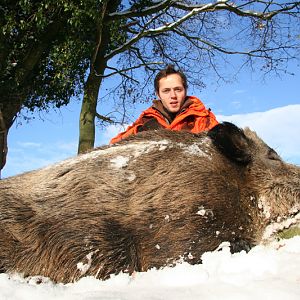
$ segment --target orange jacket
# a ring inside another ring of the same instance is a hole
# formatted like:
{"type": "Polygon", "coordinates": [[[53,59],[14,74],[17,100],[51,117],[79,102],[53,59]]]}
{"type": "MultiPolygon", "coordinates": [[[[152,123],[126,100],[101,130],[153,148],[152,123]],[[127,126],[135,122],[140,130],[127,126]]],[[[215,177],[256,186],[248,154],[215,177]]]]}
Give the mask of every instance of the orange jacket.
{"type": "Polygon", "coordinates": [[[173,120],[171,121],[160,100],[154,100],[153,105],[144,111],[142,113],[136,121],[123,132],[119,134],[115,137],[111,139],[110,144],[113,144],[133,134],[137,134],[143,125],[144,125],[151,119],[155,119],[158,123],[159,127],[171,130],[181,130],[196,133],[203,131],[208,130],[218,124],[214,114],[209,110],[207,110],[202,102],[197,98],[193,96],[188,96],[181,109],[177,114],[173,120]]]}

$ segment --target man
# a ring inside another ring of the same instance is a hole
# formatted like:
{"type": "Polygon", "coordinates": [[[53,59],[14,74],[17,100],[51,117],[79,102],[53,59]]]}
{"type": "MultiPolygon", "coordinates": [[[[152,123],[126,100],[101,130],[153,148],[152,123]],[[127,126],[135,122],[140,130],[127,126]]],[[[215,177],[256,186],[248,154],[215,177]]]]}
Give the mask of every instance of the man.
{"type": "Polygon", "coordinates": [[[111,145],[131,135],[142,131],[163,128],[171,130],[181,130],[196,133],[206,130],[208,130],[218,124],[214,114],[209,109],[207,110],[202,102],[194,96],[187,96],[187,80],[185,75],[180,71],[175,70],[173,66],[169,65],[158,73],[155,79],[154,84],[156,94],[159,100],[154,100],[152,106],[142,112],[142,113],[136,121],[123,132],[119,134],[110,141],[111,145]]]}

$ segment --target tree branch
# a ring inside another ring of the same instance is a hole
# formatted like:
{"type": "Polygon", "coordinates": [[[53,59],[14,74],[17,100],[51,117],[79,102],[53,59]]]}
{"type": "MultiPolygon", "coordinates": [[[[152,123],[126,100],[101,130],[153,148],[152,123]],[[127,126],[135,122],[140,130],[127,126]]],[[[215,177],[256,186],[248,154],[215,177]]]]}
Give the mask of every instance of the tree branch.
{"type": "MultiPolygon", "coordinates": [[[[112,51],[105,56],[106,61],[110,59],[116,55],[125,51],[144,37],[151,36],[159,35],[165,32],[173,31],[186,21],[190,19],[194,16],[204,12],[211,12],[219,10],[226,10],[235,13],[236,15],[243,16],[253,17],[264,20],[269,20],[278,14],[284,11],[288,11],[296,7],[300,6],[300,2],[295,2],[291,3],[280,9],[272,12],[262,13],[254,11],[248,10],[243,11],[239,9],[236,5],[228,1],[220,1],[213,3],[204,4],[198,5],[190,5],[184,4],[179,1],[166,1],[162,2],[165,9],[169,4],[173,7],[183,9],[189,12],[180,18],[168,24],[155,28],[146,29],[146,25],[150,25],[155,18],[156,20],[156,15],[145,24],[140,32],[136,34],[130,39],[125,43],[116,49],[112,51]]],[[[227,51],[228,53],[233,54],[242,54],[244,53],[227,51]]],[[[126,12],[121,15],[129,16],[126,12]]],[[[136,17],[141,15],[136,13],[136,17]]],[[[225,49],[221,50],[226,53],[225,49]]],[[[115,17],[118,14],[114,14],[115,17]]]]}
{"type": "Polygon", "coordinates": [[[133,11],[129,9],[122,12],[118,12],[110,14],[108,20],[113,19],[126,19],[132,17],[138,17],[150,15],[158,12],[166,8],[171,7],[186,11],[191,11],[198,10],[205,11],[203,10],[209,11],[226,10],[234,13],[240,16],[246,16],[253,17],[265,20],[269,20],[278,14],[283,12],[290,11],[295,8],[300,6],[300,2],[292,2],[283,4],[271,1],[259,1],[261,4],[265,4],[267,9],[270,5],[275,6],[283,7],[269,12],[259,12],[252,10],[242,10],[241,8],[245,7],[258,1],[250,1],[242,4],[238,6],[233,2],[228,1],[230,0],[220,0],[215,3],[199,4],[191,5],[193,4],[187,4],[181,1],[164,0],[166,1],[158,1],[158,3],[145,9],[141,11],[133,11]]]}
{"type": "Polygon", "coordinates": [[[111,124],[113,124],[116,122],[114,121],[110,118],[102,115],[97,112],[96,111],[95,116],[102,121],[107,122],[111,124]]]}
{"type": "Polygon", "coordinates": [[[105,78],[118,74],[119,74],[126,77],[127,78],[131,80],[137,82],[135,83],[139,83],[139,81],[134,79],[130,77],[126,74],[125,73],[131,70],[140,68],[141,67],[145,67],[149,65],[160,65],[164,63],[162,62],[145,62],[143,63],[135,66],[127,67],[129,68],[124,68],[120,70],[119,69],[108,66],[106,67],[109,69],[113,70],[115,71],[111,73],[106,75],[97,75],[105,78]]]}
{"type": "Polygon", "coordinates": [[[172,5],[172,4],[177,1],[171,0],[166,0],[162,1],[157,1],[157,4],[148,7],[140,11],[134,11],[131,9],[126,10],[122,12],[116,12],[109,14],[107,19],[108,21],[112,21],[120,19],[125,19],[135,17],[139,17],[151,15],[155,13],[159,12],[172,5]]]}
{"type": "Polygon", "coordinates": [[[149,29],[147,30],[144,26],[144,30],[143,30],[134,36],[128,41],[121,46],[111,52],[104,57],[106,61],[110,59],[116,55],[123,52],[128,49],[134,44],[142,38],[147,36],[151,36],[160,34],[164,32],[170,31],[177,27],[195,15],[198,14],[203,11],[208,9],[212,10],[216,5],[220,5],[217,3],[213,4],[210,4],[203,6],[200,8],[196,8],[191,11],[182,17],[172,23],[153,29],[149,29]]]}

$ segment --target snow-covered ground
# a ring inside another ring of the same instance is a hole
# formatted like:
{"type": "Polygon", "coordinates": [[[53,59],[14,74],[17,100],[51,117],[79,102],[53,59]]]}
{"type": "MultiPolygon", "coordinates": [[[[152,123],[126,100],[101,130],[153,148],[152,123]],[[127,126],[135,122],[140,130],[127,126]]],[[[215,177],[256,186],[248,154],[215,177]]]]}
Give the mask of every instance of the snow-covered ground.
{"type": "Polygon", "coordinates": [[[25,279],[18,275],[0,274],[0,299],[20,300],[25,299],[35,300],[39,299],[46,300],[50,299],[63,300],[133,300],[137,299],[150,300],[168,299],[177,300],[190,299],[213,300],[217,299],[244,300],[270,299],[274,300],[279,299],[300,300],[300,235],[291,239],[274,242],[265,246],[256,246],[248,253],[242,252],[231,255],[227,243],[223,243],[218,251],[203,253],[203,264],[191,266],[186,263],[180,264],[173,268],[166,268],[159,270],[153,269],[144,273],[136,273],[131,277],[126,274],[119,274],[104,282],[91,277],[83,278],[77,282],[65,285],[61,284],[55,284],[44,278],[37,278],[25,279]]]}

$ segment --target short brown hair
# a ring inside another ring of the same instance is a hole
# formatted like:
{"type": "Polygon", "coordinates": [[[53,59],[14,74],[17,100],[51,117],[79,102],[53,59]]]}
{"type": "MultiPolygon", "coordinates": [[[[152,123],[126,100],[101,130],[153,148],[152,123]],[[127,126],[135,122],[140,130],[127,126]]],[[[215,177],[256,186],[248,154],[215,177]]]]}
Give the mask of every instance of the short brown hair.
{"type": "Polygon", "coordinates": [[[168,76],[168,75],[175,74],[179,75],[181,77],[184,88],[187,90],[188,85],[187,84],[187,79],[184,73],[180,71],[175,69],[174,65],[167,65],[167,67],[159,71],[155,78],[154,83],[155,92],[158,93],[159,91],[159,80],[168,76]]]}

